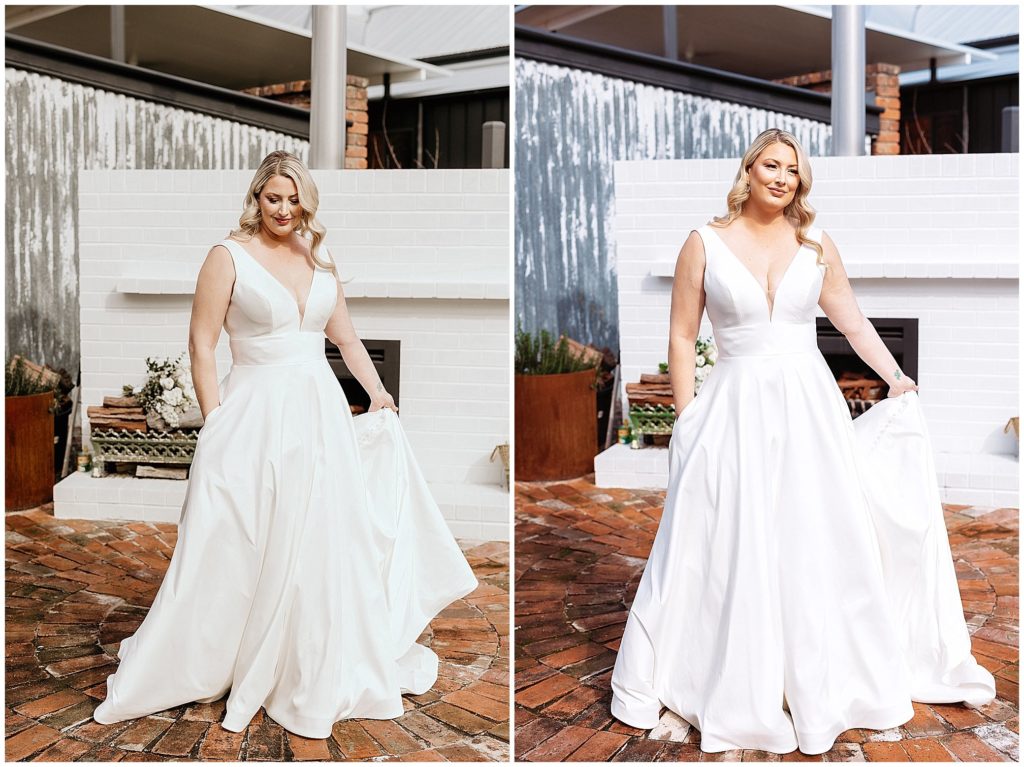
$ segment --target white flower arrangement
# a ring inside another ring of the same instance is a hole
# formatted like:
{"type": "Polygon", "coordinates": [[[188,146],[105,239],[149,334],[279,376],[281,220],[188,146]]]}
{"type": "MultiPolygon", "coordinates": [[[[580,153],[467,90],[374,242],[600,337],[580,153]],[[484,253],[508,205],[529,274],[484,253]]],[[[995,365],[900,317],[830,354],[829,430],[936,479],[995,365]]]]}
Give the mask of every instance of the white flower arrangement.
{"type": "Polygon", "coordinates": [[[135,393],[147,414],[161,419],[171,428],[179,428],[181,421],[181,417],[193,407],[197,402],[189,368],[182,364],[183,355],[179,355],[175,360],[147,358],[146,362],[148,374],[146,383],[135,393]]]}
{"type": "Polygon", "coordinates": [[[695,394],[699,391],[704,381],[710,373],[712,368],[717,360],[718,356],[717,348],[714,342],[713,338],[702,338],[698,337],[695,346],[696,355],[695,380],[695,394]]]}

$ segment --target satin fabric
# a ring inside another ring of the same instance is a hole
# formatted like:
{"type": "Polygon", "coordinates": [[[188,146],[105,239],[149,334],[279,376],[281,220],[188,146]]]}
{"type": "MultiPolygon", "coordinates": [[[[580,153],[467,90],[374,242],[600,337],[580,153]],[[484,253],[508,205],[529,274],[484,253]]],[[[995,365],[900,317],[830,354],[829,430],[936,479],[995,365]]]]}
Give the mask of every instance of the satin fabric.
{"type": "MultiPolygon", "coordinates": [[[[631,726],[652,729],[665,705],[701,730],[701,750],[759,749],[779,753],[828,751],[840,733],[851,728],[888,729],[913,718],[911,701],[984,703],[994,698],[994,679],[973,660],[943,521],[927,434],[915,392],[879,404],[855,421],[816,343],[815,312],[824,274],[812,247],[800,246],[778,284],[772,311],[761,285],[708,225],[697,231],[704,243],[706,304],[720,356],[694,401],[677,417],[669,449],[669,483],[661,522],[626,625],[612,678],[612,715],[631,726]]],[[[821,231],[812,227],[808,236],[820,243],[821,231]]]]}
{"type": "Polygon", "coordinates": [[[348,717],[391,719],[403,714],[402,692],[424,693],[436,682],[437,655],[415,641],[435,614],[478,584],[431,496],[396,415],[387,409],[352,418],[345,396],[324,355],[324,328],[338,298],[332,274],[317,268],[302,317],[292,294],[234,241],[227,240],[237,273],[226,321],[233,357],[232,370],[222,383],[221,404],[210,413],[199,436],[173,557],[150,611],[136,633],[120,642],[118,671],[107,679],[107,698],[94,712],[95,721],[106,724],[146,715],[189,702],[215,700],[229,692],[223,728],[241,732],[261,707],[288,731],[310,738],[328,738],[335,722],[348,717]]]}

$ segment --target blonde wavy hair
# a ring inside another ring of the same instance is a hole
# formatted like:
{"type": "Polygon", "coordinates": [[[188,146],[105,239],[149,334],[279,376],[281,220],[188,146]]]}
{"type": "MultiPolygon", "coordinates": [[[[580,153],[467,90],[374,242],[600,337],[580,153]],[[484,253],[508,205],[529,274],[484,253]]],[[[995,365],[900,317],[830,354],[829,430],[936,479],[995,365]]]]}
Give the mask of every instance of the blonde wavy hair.
{"type": "Polygon", "coordinates": [[[310,242],[310,255],[315,264],[336,273],[335,263],[319,256],[319,250],[327,231],[316,217],[319,204],[319,193],[309,171],[299,158],[288,152],[279,150],[270,153],[261,163],[252,180],[243,202],[243,211],[239,219],[239,228],[231,231],[231,236],[240,236],[250,239],[260,230],[262,223],[258,200],[264,186],[273,176],[283,176],[295,182],[301,210],[299,223],[295,230],[301,235],[307,235],[310,242]]]}
{"type": "Polygon", "coordinates": [[[764,150],[773,143],[783,143],[795,151],[797,158],[799,184],[792,202],[785,208],[784,215],[796,228],[797,241],[814,249],[817,254],[817,264],[825,265],[822,245],[806,235],[817,214],[807,200],[813,183],[809,159],[802,146],[793,134],[783,130],[772,128],[758,135],[744,153],[733,185],[727,196],[727,213],[723,216],[713,218],[709,225],[721,228],[727,226],[741,214],[743,206],[750,196],[749,175],[750,169],[764,150]]]}

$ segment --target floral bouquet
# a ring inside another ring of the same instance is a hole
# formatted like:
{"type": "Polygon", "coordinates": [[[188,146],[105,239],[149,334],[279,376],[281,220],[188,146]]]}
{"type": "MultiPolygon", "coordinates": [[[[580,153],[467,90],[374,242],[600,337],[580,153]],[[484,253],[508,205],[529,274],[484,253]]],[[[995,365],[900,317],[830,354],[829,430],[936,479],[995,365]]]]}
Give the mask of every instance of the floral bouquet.
{"type": "Polygon", "coordinates": [[[718,356],[717,348],[712,337],[702,338],[698,337],[695,346],[696,353],[695,364],[695,394],[699,391],[704,381],[707,377],[715,363],[718,356]]]}
{"type": "Polygon", "coordinates": [[[163,421],[166,427],[179,428],[183,416],[190,411],[197,403],[189,368],[182,365],[183,353],[173,360],[147,358],[146,363],[148,374],[146,381],[140,389],[134,393],[148,416],[163,421]]]}

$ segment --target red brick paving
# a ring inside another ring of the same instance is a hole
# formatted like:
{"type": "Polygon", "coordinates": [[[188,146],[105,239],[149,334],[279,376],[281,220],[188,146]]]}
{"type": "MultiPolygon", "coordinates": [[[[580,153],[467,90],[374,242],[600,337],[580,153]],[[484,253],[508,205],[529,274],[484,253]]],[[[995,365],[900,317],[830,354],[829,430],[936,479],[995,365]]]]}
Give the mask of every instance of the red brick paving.
{"type": "Polygon", "coordinates": [[[134,633],[154,599],[176,541],[176,525],[54,519],[50,506],[6,515],[6,761],[263,761],[385,760],[420,761],[508,761],[509,667],[508,544],[494,542],[464,548],[481,586],[440,613],[421,638],[441,659],[439,678],[433,689],[420,696],[405,696],[406,714],[392,721],[348,720],[335,724],[331,738],[315,741],[288,733],[261,710],[243,733],[228,732],[218,725],[224,714],[224,700],[181,706],[140,719],[107,726],[93,722],[91,713],[105,695],[105,679],[116,667],[116,649],[123,638],[134,633]]]}
{"type": "Polygon", "coordinates": [[[664,492],[596,488],[590,476],[562,484],[518,483],[516,488],[515,607],[516,637],[516,759],[524,761],[885,761],[916,762],[1018,760],[1018,513],[1016,509],[983,510],[960,506],[945,506],[945,517],[976,659],[996,675],[998,700],[984,707],[915,704],[915,717],[904,726],[887,731],[851,730],[843,733],[829,753],[810,757],[798,751],[783,755],[751,750],[706,754],[699,750],[700,732],[683,722],[673,725],[668,714],[656,730],[644,731],[621,724],[610,716],[610,676],[624,623],[657,529],[664,500],[664,492]]]}

